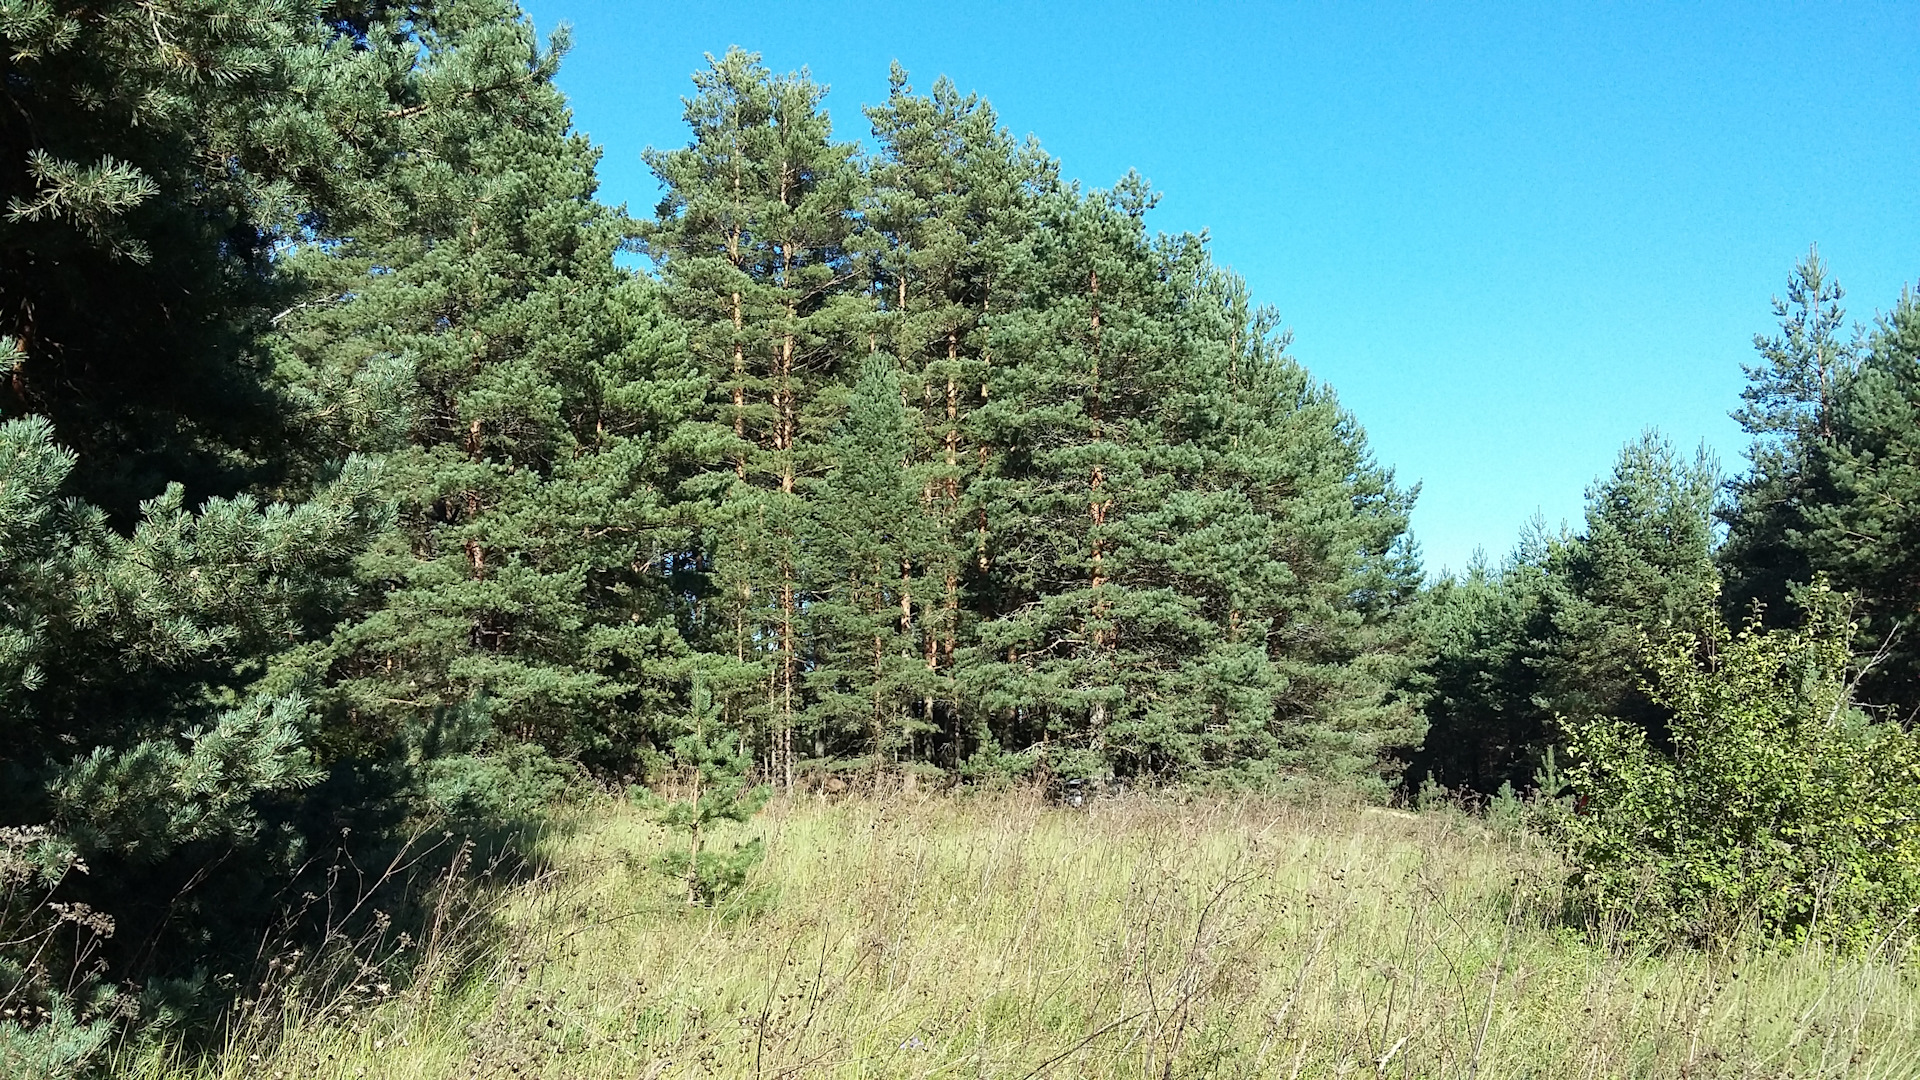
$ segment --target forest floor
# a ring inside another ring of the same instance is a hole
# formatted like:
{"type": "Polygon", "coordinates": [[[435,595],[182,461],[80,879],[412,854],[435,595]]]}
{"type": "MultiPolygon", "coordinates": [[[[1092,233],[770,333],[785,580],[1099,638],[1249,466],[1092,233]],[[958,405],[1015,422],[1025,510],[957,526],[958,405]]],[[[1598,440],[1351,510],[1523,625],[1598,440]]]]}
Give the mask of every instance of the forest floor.
{"type": "Polygon", "coordinates": [[[778,800],[742,831],[765,839],[766,857],[740,895],[716,908],[693,907],[655,865],[674,839],[639,808],[605,801],[564,818],[539,838],[540,873],[485,884],[481,903],[422,938],[428,976],[415,988],[357,983],[324,1000],[281,1006],[207,1056],[128,1050],[115,1072],[148,1080],[413,1078],[1030,1077],[1920,1077],[1920,956],[1901,949],[1839,959],[1808,949],[1728,955],[1616,949],[1558,921],[1560,872],[1552,851],[1522,834],[1502,835],[1462,812],[1409,813],[1271,801],[1137,796],[1070,811],[1017,795],[778,800]]]}

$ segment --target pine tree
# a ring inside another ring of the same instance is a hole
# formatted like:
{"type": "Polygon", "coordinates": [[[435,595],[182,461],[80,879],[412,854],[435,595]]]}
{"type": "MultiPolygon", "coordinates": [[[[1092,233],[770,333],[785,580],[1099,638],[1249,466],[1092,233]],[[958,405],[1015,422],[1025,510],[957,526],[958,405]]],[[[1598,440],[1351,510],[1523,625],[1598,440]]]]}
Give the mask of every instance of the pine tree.
{"type": "MultiPolygon", "coordinates": [[[[135,528],[122,534],[101,508],[56,496],[76,464],[43,417],[0,422],[0,674],[0,732],[0,824],[45,829],[53,845],[87,861],[95,872],[67,877],[56,899],[97,910],[121,931],[103,952],[119,978],[189,970],[208,948],[254,933],[274,912],[261,906],[303,856],[304,837],[287,826],[287,811],[320,776],[307,701],[258,685],[262,660],[321,631],[340,602],[348,561],[383,521],[371,473],[362,462],[349,462],[337,480],[305,503],[263,505],[250,497],[209,500],[190,513],[180,484],[143,505],[135,528]],[[178,902],[190,881],[196,896],[178,902]]],[[[58,966],[44,956],[15,972],[10,1001],[58,966]]],[[[0,969],[16,962],[12,939],[0,951],[0,969]]],[[[22,912],[0,913],[17,930],[22,912]]]]}
{"type": "Polygon", "coordinates": [[[1718,465],[1702,446],[1690,459],[1681,457],[1667,440],[1650,430],[1623,448],[1611,474],[1588,490],[1585,529],[1576,542],[1558,547],[1549,565],[1553,644],[1543,664],[1543,694],[1559,717],[1578,722],[1605,715],[1637,724],[1659,735],[1667,716],[1644,693],[1643,641],[1704,632],[1704,620],[1711,619],[1720,583],[1714,559],[1712,512],[1720,484],[1718,465]]]}
{"type": "MultiPolygon", "coordinates": [[[[232,943],[257,934],[308,839],[297,825],[319,766],[315,721],[301,695],[261,680],[278,653],[325,634],[350,594],[349,564],[384,518],[369,463],[338,453],[268,499],[293,462],[293,412],[271,382],[262,337],[275,309],[300,290],[277,256],[358,188],[363,160],[345,149],[346,103],[358,92],[331,27],[305,6],[200,0],[179,5],[34,3],[0,7],[0,66],[5,66],[0,281],[0,647],[0,826],[27,828],[96,871],[62,880],[55,900],[88,905],[120,932],[107,947],[112,979],[189,973],[232,943]]],[[[44,966],[15,967],[12,938],[0,951],[12,994],[46,991],[44,966]]]]}
{"type": "Polygon", "coordinates": [[[77,455],[69,490],[99,505],[124,526],[169,482],[184,483],[190,504],[210,494],[231,495],[274,470],[284,441],[284,413],[251,342],[286,292],[271,258],[275,245],[300,229],[299,215],[324,209],[328,194],[309,183],[328,138],[282,91],[316,77],[325,30],[301,3],[194,0],[159,11],[147,4],[120,0],[97,4],[55,2],[6,5],[0,12],[4,108],[0,113],[0,328],[22,351],[0,385],[0,417],[46,416],[77,455]]]}
{"type": "Polygon", "coordinates": [[[1815,500],[1804,510],[1805,530],[1790,539],[1815,570],[1826,572],[1835,586],[1854,592],[1860,604],[1860,653],[1880,661],[1865,677],[1860,692],[1863,702],[1890,708],[1901,722],[1912,727],[1920,712],[1920,534],[1920,299],[1907,289],[1891,312],[1881,318],[1854,370],[1840,388],[1831,424],[1832,436],[1818,462],[1815,500]]]}
{"type": "Polygon", "coordinates": [[[1444,785],[1492,794],[1504,783],[1527,787],[1568,730],[1605,718],[1635,727],[1660,744],[1672,715],[1646,692],[1646,643],[1708,633],[1718,626],[1719,573],[1715,561],[1712,513],[1720,484],[1717,464],[1704,449],[1683,457],[1657,432],[1649,431],[1622,449],[1611,472],[1588,488],[1584,529],[1551,533],[1536,522],[1498,574],[1479,571],[1462,580],[1445,582],[1429,595],[1425,629],[1435,649],[1421,676],[1430,728],[1409,780],[1432,775],[1444,785]]]}
{"type": "Polygon", "coordinates": [[[767,774],[792,787],[796,729],[805,708],[806,583],[814,572],[795,528],[804,515],[801,488],[828,465],[824,436],[836,418],[850,358],[870,352],[870,308],[854,215],[865,181],[851,145],[832,142],[831,122],[818,107],[825,90],[803,73],[776,78],[753,55],[734,49],[694,78],[699,92],[686,103],[693,141],[681,151],[650,151],[647,159],[668,190],[645,237],[663,271],[668,307],[685,327],[695,369],[713,389],[686,441],[702,470],[688,481],[688,491],[706,503],[702,552],[711,582],[701,610],[711,683],[730,724],[764,731],[767,774]]]}
{"type": "Polygon", "coordinates": [[[1543,694],[1542,662],[1552,638],[1547,567],[1556,557],[1554,549],[1574,541],[1571,536],[1548,536],[1543,523],[1535,522],[1505,562],[1494,568],[1477,559],[1464,575],[1444,577],[1426,590],[1420,615],[1421,632],[1433,652],[1415,680],[1429,726],[1419,750],[1413,754],[1405,779],[1409,787],[1432,780],[1447,788],[1491,795],[1505,786],[1517,791],[1532,787],[1555,735],[1552,704],[1543,694]]]}
{"type": "Polygon", "coordinates": [[[893,357],[874,352],[864,363],[831,448],[836,465],[810,494],[806,545],[816,553],[809,616],[815,642],[808,682],[813,692],[812,726],[824,749],[864,746],[876,766],[910,755],[916,738],[931,730],[930,717],[917,709],[933,689],[934,674],[922,661],[913,609],[913,596],[925,594],[931,553],[944,546],[938,522],[921,511],[930,467],[911,467],[912,433],[893,357]]]}
{"type": "Polygon", "coordinates": [[[1834,435],[1834,413],[1839,392],[1859,358],[1856,343],[1841,337],[1845,313],[1840,303],[1845,294],[1815,249],[1797,264],[1788,282],[1786,298],[1772,301],[1780,329],[1776,336],[1755,335],[1754,346],[1763,363],[1745,368],[1749,383],[1742,393],[1744,405],[1732,415],[1752,438],[1748,472],[1731,483],[1731,502],[1721,511],[1729,532],[1719,557],[1728,582],[1725,598],[1730,616],[1744,619],[1756,603],[1769,623],[1795,619],[1798,608],[1789,602],[1795,584],[1810,582],[1813,570],[1804,544],[1796,539],[1808,529],[1802,508],[1821,497],[1810,490],[1818,460],[1834,435]]]}
{"type": "Polygon", "coordinates": [[[666,504],[663,441],[685,408],[686,386],[648,284],[612,262],[634,228],[623,212],[594,202],[596,149],[575,133],[554,79],[565,38],[541,50],[517,9],[499,0],[462,0],[403,25],[374,22],[367,31],[407,73],[392,90],[406,154],[396,156],[381,179],[405,197],[390,216],[345,239],[301,252],[295,265],[321,298],[281,322],[281,371],[312,402],[314,431],[349,447],[384,453],[386,489],[399,505],[400,523],[361,563],[364,604],[330,641],[284,666],[283,678],[318,684],[344,751],[401,737],[420,748],[458,749],[459,741],[516,739],[611,769],[624,769],[657,733],[645,726],[648,709],[672,702],[683,664],[669,578],[684,540],[666,504]],[[368,423],[355,422],[356,390],[365,392],[368,423]]]}
{"type": "Polygon", "coordinates": [[[1113,192],[1083,196],[1075,190],[1055,194],[1013,262],[1020,298],[993,326],[996,395],[982,410],[982,427],[1000,451],[991,473],[977,484],[991,524],[994,616],[980,625],[978,668],[968,676],[982,708],[1006,717],[1000,737],[1044,747],[1045,766],[1069,775],[1105,775],[1118,757],[1151,757],[1148,746],[1109,745],[1116,709],[1126,698],[1118,627],[1152,603],[1116,582],[1115,538],[1124,516],[1158,501],[1143,466],[1153,437],[1141,404],[1173,370],[1172,292],[1148,246],[1141,220],[1152,199],[1142,180],[1132,176],[1113,192]]]}
{"type": "Polygon", "coordinates": [[[928,547],[918,571],[925,587],[903,599],[931,678],[920,706],[921,721],[943,727],[948,762],[959,763],[980,732],[962,733],[963,711],[954,694],[958,651],[974,584],[987,572],[985,511],[972,501],[972,481],[995,453],[973,416],[991,394],[992,356],[989,327],[997,299],[1003,308],[1011,301],[1008,256],[1033,219],[1037,195],[1057,185],[1056,166],[1035,144],[1017,145],[988,104],[973,95],[961,96],[949,80],[940,78],[926,97],[915,94],[897,63],[891,73],[888,101],[867,111],[880,152],[870,166],[874,191],[863,219],[884,241],[876,272],[876,294],[881,310],[881,333],[899,360],[916,430],[911,461],[922,468],[921,506],[945,541],[928,547]]]}
{"type": "Polygon", "coordinates": [[[1747,407],[1735,414],[1754,437],[1750,471],[1734,483],[1734,500],[1725,515],[1730,535],[1720,555],[1734,609],[1758,605],[1767,624],[1791,623],[1800,616],[1796,595],[1825,573],[1834,587],[1853,593],[1862,610],[1860,651],[1881,661],[1862,678],[1861,702],[1891,709],[1910,723],[1920,704],[1912,689],[1915,649],[1908,641],[1918,577],[1913,569],[1916,534],[1906,507],[1913,505],[1912,426],[1915,418],[1913,300],[1907,293],[1871,333],[1842,339],[1842,291],[1815,250],[1794,269],[1786,300],[1773,303],[1781,332],[1754,340],[1765,363],[1748,369],[1747,407]]]}
{"type": "Polygon", "coordinates": [[[1363,430],[1332,394],[1286,353],[1286,338],[1272,336],[1272,314],[1233,319],[1242,327],[1227,343],[1230,420],[1213,440],[1221,457],[1214,470],[1244,496],[1257,521],[1261,571],[1243,570],[1224,628],[1231,635],[1259,628],[1276,685],[1272,726],[1279,741],[1274,764],[1295,777],[1344,780],[1376,788],[1397,778],[1397,753],[1418,743],[1425,725],[1403,691],[1419,656],[1409,617],[1421,576],[1407,521],[1417,492],[1399,489],[1392,472],[1373,461],[1363,430]]]}

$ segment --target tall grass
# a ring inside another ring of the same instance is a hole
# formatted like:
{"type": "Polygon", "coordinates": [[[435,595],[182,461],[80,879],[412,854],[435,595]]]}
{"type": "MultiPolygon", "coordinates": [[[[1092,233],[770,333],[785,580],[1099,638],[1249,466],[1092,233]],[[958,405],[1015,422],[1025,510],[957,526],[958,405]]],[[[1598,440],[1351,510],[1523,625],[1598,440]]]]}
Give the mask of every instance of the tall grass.
{"type": "Polygon", "coordinates": [[[195,1058],[150,1048],[123,1058],[120,1072],[149,1080],[410,1078],[923,1077],[1920,1077],[1920,973],[1902,946],[1841,958],[1806,949],[1733,955],[1631,953],[1559,924],[1558,868],[1550,851],[1455,813],[1409,814],[1261,801],[1126,799],[1065,811],[1022,796],[902,798],[823,803],[805,797],[775,804],[752,825],[769,847],[746,893],[715,909],[686,906],[653,863],[670,840],[636,809],[606,805],[582,814],[544,840],[551,874],[492,887],[493,948],[427,962],[422,985],[351,1010],[285,1001],[274,1025],[238,1028],[223,1053],[195,1058]]]}

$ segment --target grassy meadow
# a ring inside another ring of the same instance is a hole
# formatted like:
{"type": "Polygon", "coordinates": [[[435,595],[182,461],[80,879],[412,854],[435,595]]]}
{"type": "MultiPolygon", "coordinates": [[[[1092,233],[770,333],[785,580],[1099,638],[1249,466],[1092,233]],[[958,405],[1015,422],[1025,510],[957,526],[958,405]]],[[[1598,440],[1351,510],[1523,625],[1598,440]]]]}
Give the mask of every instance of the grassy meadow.
{"type": "Polygon", "coordinates": [[[426,976],[413,987],[349,980],[336,994],[270,997],[211,1055],[128,1049],[115,1071],[147,1080],[415,1078],[946,1077],[1920,1077],[1920,965],[1897,947],[1844,959],[1803,951],[1652,955],[1616,948],[1557,923],[1559,872],[1551,850],[1456,811],[1413,814],[1342,805],[1140,796],[1065,810],[1022,795],[900,796],[827,802],[808,795],[774,803],[746,829],[768,846],[744,893],[714,909],[687,906],[654,862],[673,840],[640,809],[606,802],[570,814],[539,839],[539,873],[483,886],[422,939],[426,976]]]}

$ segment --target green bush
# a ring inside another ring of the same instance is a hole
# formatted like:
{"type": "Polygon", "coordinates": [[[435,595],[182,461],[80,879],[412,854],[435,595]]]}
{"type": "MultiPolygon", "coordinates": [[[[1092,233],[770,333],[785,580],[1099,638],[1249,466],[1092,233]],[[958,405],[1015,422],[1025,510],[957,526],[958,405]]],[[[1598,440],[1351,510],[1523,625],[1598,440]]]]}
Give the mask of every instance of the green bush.
{"type": "Polygon", "coordinates": [[[1701,943],[1723,943],[1743,934],[1861,945],[1909,927],[1920,902],[1920,739],[1896,723],[1876,720],[1853,705],[1849,691],[1859,672],[1847,645],[1853,638],[1844,600],[1822,583],[1805,590],[1802,628],[1764,632],[1756,621],[1736,635],[1719,624],[1648,647],[1650,696],[1673,713],[1670,747],[1655,747],[1641,728],[1607,718],[1575,726],[1568,732],[1576,763],[1569,775],[1583,809],[1566,820],[1577,895],[1602,922],[1630,934],[1701,943]]]}
{"type": "Polygon", "coordinates": [[[585,778],[578,764],[553,758],[539,745],[513,742],[492,752],[451,755],[428,759],[422,766],[424,792],[428,805],[454,823],[462,825],[505,826],[537,817],[581,787],[585,778]]]}
{"type": "Polygon", "coordinates": [[[95,1061],[113,1034],[117,1017],[94,1012],[92,1016],[76,1015],[73,1003],[58,993],[49,996],[48,1005],[30,1010],[24,1015],[0,1019],[0,1074],[18,1080],[74,1080],[87,1074],[90,1062],[95,1061]]]}

